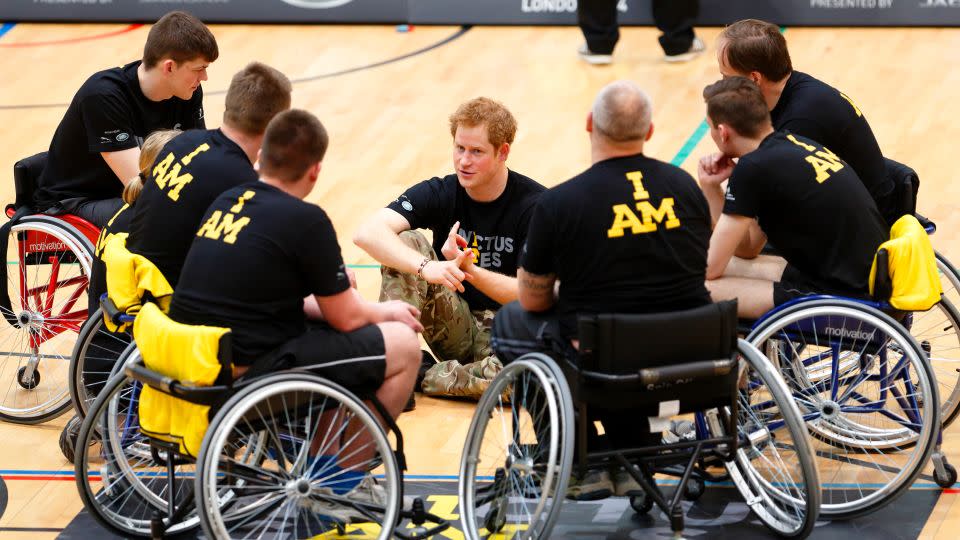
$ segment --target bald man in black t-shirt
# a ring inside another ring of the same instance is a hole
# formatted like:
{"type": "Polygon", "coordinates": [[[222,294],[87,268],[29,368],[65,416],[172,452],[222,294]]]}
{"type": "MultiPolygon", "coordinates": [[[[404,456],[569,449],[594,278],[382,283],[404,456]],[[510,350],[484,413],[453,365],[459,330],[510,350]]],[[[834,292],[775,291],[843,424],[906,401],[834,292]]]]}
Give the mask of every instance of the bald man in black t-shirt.
{"type": "Polygon", "coordinates": [[[901,200],[894,181],[888,174],[885,160],[873,132],[862,111],[848,95],[807,74],[794,70],[784,37],[777,26],[763,21],[749,19],[734,23],[724,29],[719,38],[717,47],[719,70],[724,77],[739,76],[751,79],[759,88],[770,111],[773,128],[811,139],[827,147],[852,167],[874,200],[888,224],[892,224],[903,212],[901,200]]]}
{"type": "MultiPolygon", "coordinates": [[[[618,80],[601,90],[587,119],[593,165],[586,171],[544,193],[536,207],[520,258],[518,302],[507,304],[498,313],[494,323],[493,344],[499,358],[507,363],[528,352],[571,354],[578,339],[576,323],[577,314],[602,313],[652,313],[689,309],[711,302],[704,284],[707,250],[710,233],[710,211],[704,197],[693,178],[682,169],[642,154],[645,143],[653,133],[650,99],[632,82],[618,80]]],[[[641,489],[625,471],[613,469],[616,482],[611,482],[609,471],[592,471],[571,490],[570,496],[583,499],[635,494],[641,489]]],[[[637,428],[636,419],[623,416],[622,410],[612,414],[592,407],[616,447],[623,448],[657,444],[661,436],[637,428]]]]}
{"type": "Polygon", "coordinates": [[[808,138],[773,129],[761,91],[751,80],[741,77],[729,77],[704,89],[710,133],[720,152],[702,158],[697,171],[715,223],[708,256],[707,285],[715,302],[737,297],[740,316],[757,319],[775,306],[809,294],[833,294],[858,297],[868,296],[868,279],[873,257],[880,244],[888,238],[888,230],[876,206],[853,168],[828,148],[808,138]],[[782,252],[782,257],[758,255],[768,239],[782,252]],[[726,194],[720,184],[729,178],[726,194]]]}

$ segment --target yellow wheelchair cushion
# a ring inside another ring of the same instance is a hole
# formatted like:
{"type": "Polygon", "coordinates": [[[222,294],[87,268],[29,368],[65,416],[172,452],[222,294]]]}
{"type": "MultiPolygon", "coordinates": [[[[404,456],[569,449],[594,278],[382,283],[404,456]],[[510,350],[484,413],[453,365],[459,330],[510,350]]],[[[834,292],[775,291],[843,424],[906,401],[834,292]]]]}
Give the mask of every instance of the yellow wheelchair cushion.
{"type": "MultiPolygon", "coordinates": [[[[129,252],[126,247],[127,233],[118,233],[103,239],[101,257],[106,267],[106,280],[108,296],[117,308],[129,315],[135,315],[139,309],[145,294],[149,292],[164,310],[168,309],[173,290],[161,271],[145,257],[129,252]]],[[[105,316],[104,321],[109,331],[113,332],[129,330],[129,324],[116,325],[105,316]]]]}
{"type": "MultiPolygon", "coordinates": [[[[148,302],[140,310],[134,323],[134,334],[138,348],[147,368],[162,375],[175,379],[185,385],[208,386],[213,385],[222,369],[218,356],[220,340],[230,330],[216,327],[185,325],[173,321],[154,304],[148,302]]],[[[181,453],[196,457],[208,426],[209,406],[191,403],[145,386],[141,393],[139,401],[139,419],[141,431],[152,437],[179,444],[181,453]]]]}
{"type": "MultiPolygon", "coordinates": [[[[896,221],[891,228],[891,239],[881,244],[880,249],[885,249],[888,253],[889,271],[892,284],[892,293],[889,303],[896,309],[907,311],[925,311],[941,300],[942,288],[937,269],[935,255],[927,233],[917,219],[911,215],[905,215],[896,221]]],[[[875,255],[870,274],[870,291],[873,295],[877,268],[877,260],[875,255]]]]}

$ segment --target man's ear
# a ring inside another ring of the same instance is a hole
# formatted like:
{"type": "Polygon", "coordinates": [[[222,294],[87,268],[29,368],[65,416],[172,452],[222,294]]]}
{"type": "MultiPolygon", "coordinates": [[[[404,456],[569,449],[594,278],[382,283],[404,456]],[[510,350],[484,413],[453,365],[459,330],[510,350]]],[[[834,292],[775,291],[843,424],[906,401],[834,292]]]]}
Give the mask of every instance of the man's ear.
{"type": "Polygon", "coordinates": [[[174,72],[177,67],[177,63],[173,60],[168,58],[161,60],[160,65],[163,74],[170,74],[174,72]]]}
{"type": "Polygon", "coordinates": [[[260,168],[261,149],[257,149],[256,159],[253,165],[255,171],[259,172],[260,168]]]}
{"type": "Polygon", "coordinates": [[[751,71],[747,77],[754,82],[758,87],[761,86],[762,81],[766,78],[758,71],[751,71]]]}
{"type": "Polygon", "coordinates": [[[649,141],[651,138],[654,132],[654,125],[652,121],[651,120],[650,126],[646,135],[645,140],[645,141],[649,141]]]}
{"type": "Polygon", "coordinates": [[[729,141],[733,133],[731,129],[726,124],[722,124],[722,123],[717,125],[718,132],[720,136],[721,141],[725,143],[729,141]]]}
{"type": "Polygon", "coordinates": [[[505,142],[500,147],[497,152],[497,156],[500,161],[504,161],[508,158],[511,147],[510,144],[505,142]]]}
{"type": "Polygon", "coordinates": [[[593,118],[592,111],[591,111],[587,113],[586,122],[586,131],[590,133],[594,132],[593,131],[593,118]]]}

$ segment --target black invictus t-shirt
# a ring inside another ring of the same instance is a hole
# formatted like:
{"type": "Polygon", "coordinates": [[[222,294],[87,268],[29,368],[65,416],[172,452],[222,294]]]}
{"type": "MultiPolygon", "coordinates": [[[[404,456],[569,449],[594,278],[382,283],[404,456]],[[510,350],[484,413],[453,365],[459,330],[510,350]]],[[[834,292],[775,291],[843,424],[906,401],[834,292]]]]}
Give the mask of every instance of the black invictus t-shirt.
{"type": "Polygon", "coordinates": [[[139,146],[150,133],[157,130],[177,128],[183,130],[205,127],[202,105],[202,89],[198,88],[189,101],[175,97],[157,102],[149,100],[141,90],[137,74],[141,61],[136,61],[125,66],[95,73],[81,87],[72,100],[51,141],[47,163],[38,181],[38,189],[35,196],[37,207],[44,210],[57,202],[72,198],[101,199],[118,198],[121,194],[123,186],[99,153],[119,151],[139,146]]]}
{"type": "Polygon", "coordinates": [[[885,162],[875,137],[863,113],[850,98],[836,89],[807,74],[795,71],[790,76],[777,104],[771,112],[773,127],[779,131],[788,131],[815,141],[829,148],[852,167],[875,200],[890,193],[894,186],[892,181],[887,176],[885,162]]]}
{"type": "Polygon", "coordinates": [[[787,261],[826,293],[861,296],[866,294],[870,269],[875,251],[890,235],[876,206],[853,169],[827,148],[810,139],[779,131],[766,136],[758,149],[740,158],[730,178],[723,213],[757,218],[761,228],[787,261]]]}
{"type": "Polygon", "coordinates": [[[602,160],[574,178],[549,190],[542,195],[533,216],[519,265],[528,272],[539,275],[556,274],[560,283],[557,309],[560,316],[561,331],[568,337],[576,335],[576,314],[581,313],[649,313],[686,309],[709,303],[711,298],[704,285],[711,223],[708,203],[694,179],[681,168],[641,155],[602,160]]]}
{"type": "Polygon", "coordinates": [[[210,130],[194,130],[183,133],[166,144],[160,152],[133,210],[127,247],[130,251],[144,256],[158,267],[172,286],[176,287],[184,260],[203,217],[211,203],[224,191],[237,186],[258,181],[258,176],[244,151],[234,142],[225,136],[220,129],[210,130]]]}
{"type": "Polygon", "coordinates": [[[309,295],[331,296],[347,290],[350,286],[334,228],[323,210],[262,182],[230,189],[215,200],[204,217],[188,255],[172,300],[170,317],[179,322],[231,328],[236,365],[248,365],[264,354],[306,331],[306,318],[303,311],[303,299],[309,295]]]}
{"type": "MultiPolygon", "coordinates": [[[[459,234],[468,242],[468,247],[474,251],[475,263],[480,267],[503,275],[516,276],[519,249],[524,243],[531,214],[537,198],[546,188],[533,180],[511,170],[503,193],[494,201],[478,202],[471,199],[454,174],[421,182],[410,188],[387,206],[407,219],[412,229],[430,229],[433,233],[433,247],[439,260],[444,260],[441,250],[451,227],[459,220],[460,224],[459,234]]],[[[465,282],[465,291],[462,295],[472,310],[499,310],[500,304],[465,282]]]]}

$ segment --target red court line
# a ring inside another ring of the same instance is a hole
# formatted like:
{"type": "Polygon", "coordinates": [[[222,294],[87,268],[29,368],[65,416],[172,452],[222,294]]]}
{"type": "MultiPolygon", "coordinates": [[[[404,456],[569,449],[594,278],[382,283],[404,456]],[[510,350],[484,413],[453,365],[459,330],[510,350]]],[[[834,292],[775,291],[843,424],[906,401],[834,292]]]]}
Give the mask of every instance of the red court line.
{"type": "Polygon", "coordinates": [[[73,482],[75,479],[73,475],[67,476],[63,475],[49,476],[25,475],[3,475],[2,478],[5,481],[15,480],[48,481],[52,480],[69,481],[73,482]]]}
{"type": "Polygon", "coordinates": [[[119,35],[133,31],[143,26],[142,22],[136,24],[132,24],[122,29],[95,35],[59,40],[31,42],[9,43],[0,43],[0,47],[13,48],[43,46],[67,44],[86,41],[96,40],[119,35]]]}

